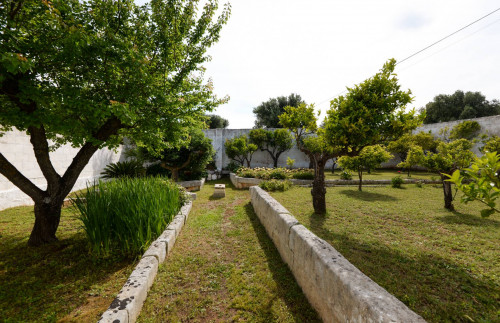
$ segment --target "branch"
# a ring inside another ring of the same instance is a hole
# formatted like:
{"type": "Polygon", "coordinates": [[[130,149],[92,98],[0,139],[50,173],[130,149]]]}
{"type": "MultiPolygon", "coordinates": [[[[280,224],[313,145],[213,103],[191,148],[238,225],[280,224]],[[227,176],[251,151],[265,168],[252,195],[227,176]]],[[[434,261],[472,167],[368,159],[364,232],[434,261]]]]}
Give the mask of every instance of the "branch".
{"type": "Polygon", "coordinates": [[[45,131],[43,125],[38,128],[33,126],[27,127],[30,135],[30,141],[33,147],[34,153],[38,164],[43,174],[47,181],[48,185],[48,192],[58,188],[61,177],[56,171],[53,166],[50,159],[49,152],[49,148],[45,131]]]}
{"type": "MultiPolygon", "coordinates": [[[[95,145],[88,142],[82,146],[82,147],[75,157],[63,176],[62,179],[62,186],[59,192],[59,197],[64,198],[70,192],[79,176],[81,172],[95,152],[99,149],[99,145],[95,145]]],[[[119,129],[123,128],[123,125],[119,119],[115,117],[110,117],[93,136],[96,139],[103,142],[109,139],[112,135],[116,135],[119,129]]]]}
{"type": "Polygon", "coordinates": [[[22,191],[29,196],[35,201],[41,201],[44,197],[44,192],[39,188],[35,185],[27,178],[22,174],[0,153],[0,173],[5,176],[5,177],[22,191]]]}

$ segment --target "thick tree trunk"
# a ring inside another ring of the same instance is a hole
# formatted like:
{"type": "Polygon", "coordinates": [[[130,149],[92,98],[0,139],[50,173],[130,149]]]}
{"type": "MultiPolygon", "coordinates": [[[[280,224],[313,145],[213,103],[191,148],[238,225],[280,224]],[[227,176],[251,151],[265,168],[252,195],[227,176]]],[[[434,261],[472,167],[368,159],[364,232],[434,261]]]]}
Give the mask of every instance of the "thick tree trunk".
{"type": "Polygon", "coordinates": [[[443,175],[441,175],[443,186],[444,200],[445,208],[451,211],[453,211],[455,210],[453,204],[452,205],[453,199],[453,194],[450,182],[446,181],[443,175]]]}
{"type": "Polygon", "coordinates": [[[316,161],[315,165],[315,177],[313,182],[313,186],[311,190],[311,196],[312,194],[314,212],[317,214],[326,214],[326,192],[324,170],[325,166],[325,162],[322,160],[316,161]]]}
{"type": "Polygon", "coordinates": [[[274,168],[277,168],[278,166],[278,160],[279,156],[276,157],[272,156],[274,165],[274,168]]]}
{"type": "Polygon", "coordinates": [[[54,200],[50,203],[36,202],[34,207],[35,219],[35,223],[30,236],[28,243],[31,246],[38,246],[58,240],[55,235],[60,221],[62,204],[64,202],[59,200],[54,200]]]}
{"type": "Polygon", "coordinates": [[[361,169],[358,169],[358,175],[359,179],[358,190],[361,191],[362,191],[362,173],[363,173],[361,169]]]}
{"type": "Polygon", "coordinates": [[[179,168],[170,168],[171,172],[171,177],[172,181],[177,182],[179,181],[179,168]]]}

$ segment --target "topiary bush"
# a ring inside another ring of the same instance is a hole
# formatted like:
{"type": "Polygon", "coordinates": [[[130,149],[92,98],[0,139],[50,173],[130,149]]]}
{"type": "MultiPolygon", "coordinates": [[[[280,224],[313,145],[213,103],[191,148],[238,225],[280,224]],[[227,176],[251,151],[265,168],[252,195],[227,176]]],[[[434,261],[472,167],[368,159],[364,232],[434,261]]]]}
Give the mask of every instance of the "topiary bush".
{"type": "Polygon", "coordinates": [[[263,181],[259,184],[259,187],[267,191],[283,191],[281,192],[288,190],[291,186],[291,185],[290,181],[286,180],[279,180],[271,179],[273,180],[263,181]]]}
{"type": "Polygon", "coordinates": [[[403,178],[400,176],[396,176],[391,179],[392,187],[395,188],[401,188],[401,187],[404,182],[403,178]]]}

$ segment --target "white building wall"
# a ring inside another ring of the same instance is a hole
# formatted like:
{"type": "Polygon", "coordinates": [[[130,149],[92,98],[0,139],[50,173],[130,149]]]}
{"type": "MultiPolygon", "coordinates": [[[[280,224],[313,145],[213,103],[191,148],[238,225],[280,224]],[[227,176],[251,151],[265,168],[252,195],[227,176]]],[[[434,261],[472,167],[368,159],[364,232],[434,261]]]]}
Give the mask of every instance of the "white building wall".
{"type": "MultiPolygon", "coordinates": [[[[36,185],[42,189],[46,189],[47,183],[36,161],[31,143],[28,136],[25,133],[17,131],[10,131],[0,138],[0,151],[19,171],[36,185]]],[[[82,172],[74,186],[73,190],[78,190],[86,187],[86,184],[99,177],[103,169],[107,164],[118,161],[123,159],[121,152],[121,146],[116,152],[106,149],[102,149],[96,152],[82,172]]],[[[25,194],[0,173],[0,210],[15,206],[33,204],[31,198],[25,194]]],[[[63,174],[72,161],[79,149],[73,148],[69,145],[66,145],[50,153],[50,157],[56,171],[61,175],[63,174]]]]}

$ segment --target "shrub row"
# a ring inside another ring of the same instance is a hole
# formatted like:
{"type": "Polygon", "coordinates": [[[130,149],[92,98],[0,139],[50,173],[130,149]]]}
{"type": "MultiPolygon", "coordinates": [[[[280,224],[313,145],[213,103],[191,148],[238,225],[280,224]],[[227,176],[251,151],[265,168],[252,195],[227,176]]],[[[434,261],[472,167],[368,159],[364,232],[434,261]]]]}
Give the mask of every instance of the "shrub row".
{"type": "Polygon", "coordinates": [[[267,180],[274,179],[314,179],[314,175],[313,170],[309,169],[298,169],[276,168],[267,168],[263,167],[253,168],[240,167],[236,172],[236,175],[247,178],[255,178],[267,180]]]}

